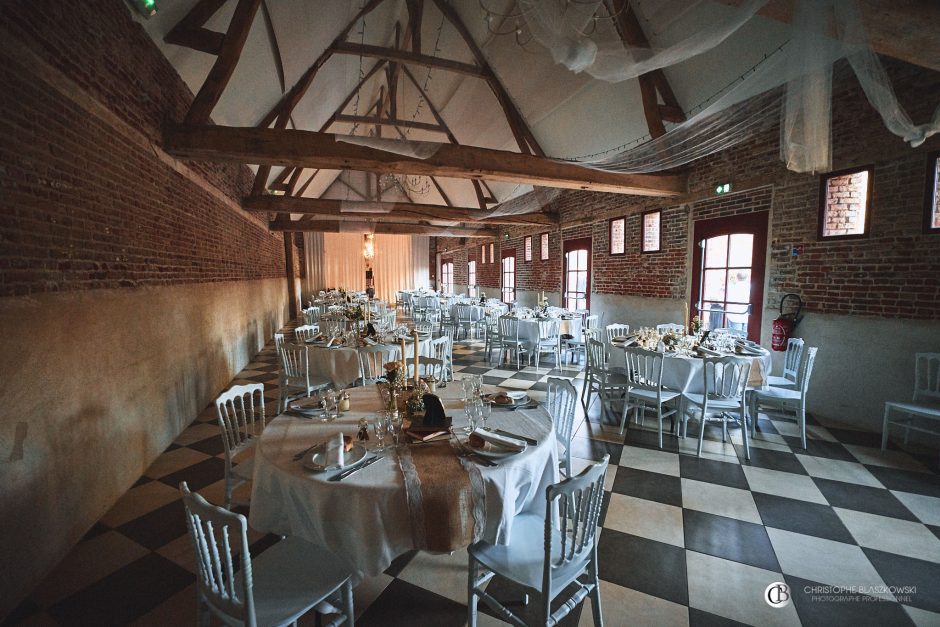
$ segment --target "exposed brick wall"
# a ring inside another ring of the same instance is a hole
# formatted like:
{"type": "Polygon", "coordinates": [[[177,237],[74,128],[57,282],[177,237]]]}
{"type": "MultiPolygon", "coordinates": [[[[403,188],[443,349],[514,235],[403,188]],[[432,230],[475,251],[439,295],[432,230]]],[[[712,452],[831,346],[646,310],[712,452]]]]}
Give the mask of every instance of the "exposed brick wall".
{"type": "Polygon", "coordinates": [[[868,169],[829,178],[825,181],[825,206],[822,229],[824,237],[834,236],[856,235],[864,232],[866,207],[868,199],[869,174],[868,169]]]}
{"type": "MultiPolygon", "coordinates": [[[[0,82],[4,87],[0,103],[0,131],[5,139],[0,145],[0,295],[8,296],[53,291],[285,277],[284,247],[281,235],[269,233],[260,216],[248,215],[226,205],[125,135],[121,127],[89,113],[43,81],[35,80],[30,69],[4,57],[0,47],[0,82]]],[[[119,0],[99,0],[93,3],[9,2],[0,9],[0,22],[50,64],[60,69],[89,94],[146,136],[158,141],[163,120],[181,118],[192,95],[141,28],[130,19],[128,8],[119,0]]],[[[238,198],[250,189],[250,172],[245,169],[191,163],[191,167],[232,198],[238,198]]]]}

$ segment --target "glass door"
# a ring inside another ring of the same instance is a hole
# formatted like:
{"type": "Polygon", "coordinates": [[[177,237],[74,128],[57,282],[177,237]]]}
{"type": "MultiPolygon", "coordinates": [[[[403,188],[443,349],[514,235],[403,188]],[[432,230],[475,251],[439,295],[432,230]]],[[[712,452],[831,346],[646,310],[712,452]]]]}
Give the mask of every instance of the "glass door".
{"type": "Polygon", "coordinates": [[[441,292],[447,294],[453,293],[454,283],[454,264],[452,259],[443,259],[441,267],[441,292]]]}
{"type": "Polygon", "coordinates": [[[742,334],[753,341],[759,341],[762,311],[767,227],[767,212],[761,212],[732,217],[698,221],[694,226],[693,275],[691,316],[699,315],[706,330],[729,328],[742,334]]]}
{"type": "Polygon", "coordinates": [[[502,251],[502,286],[501,290],[503,302],[510,304],[515,301],[516,296],[515,291],[515,249],[507,249],[502,251]]]}
{"type": "Polygon", "coordinates": [[[591,237],[564,241],[563,306],[570,310],[590,310],[591,262],[591,237]]]}

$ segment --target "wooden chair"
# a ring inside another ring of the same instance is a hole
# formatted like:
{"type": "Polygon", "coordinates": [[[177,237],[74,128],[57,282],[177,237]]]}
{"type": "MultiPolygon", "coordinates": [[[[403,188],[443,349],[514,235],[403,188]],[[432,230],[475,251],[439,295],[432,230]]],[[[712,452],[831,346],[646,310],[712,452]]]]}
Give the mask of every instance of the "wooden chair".
{"type": "Polygon", "coordinates": [[[373,384],[385,376],[384,364],[397,358],[398,350],[391,346],[379,344],[375,346],[367,346],[359,349],[361,381],[363,385],[373,384]]]}
{"type": "MultiPolygon", "coordinates": [[[[697,455],[701,457],[705,426],[708,420],[722,421],[722,442],[727,441],[727,421],[732,420],[740,423],[745,450],[745,457],[749,460],[749,449],[745,392],[753,359],[747,357],[728,356],[707,358],[703,360],[704,394],[683,393],[684,412],[690,407],[700,411],[701,424],[697,455]],[[731,412],[737,412],[736,418],[731,412]]],[[[683,423],[687,418],[683,415],[683,423]]]]}
{"type": "Polygon", "coordinates": [[[553,430],[557,440],[564,448],[564,458],[561,463],[566,477],[571,477],[571,442],[573,435],[573,428],[578,398],[578,392],[571,382],[567,379],[556,377],[550,377],[547,382],[547,390],[545,406],[553,421],[553,430]]]}
{"type": "Polygon", "coordinates": [[[234,459],[239,455],[253,448],[265,426],[264,395],[264,384],[237,385],[224,392],[216,399],[215,404],[224,447],[225,457],[224,475],[225,479],[225,499],[224,504],[227,509],[231,507],[233,490],[240,485],[252,480],[254,457],[250,458],[241,463],[234,464],[234,459]]]}
{"type": "Polygon", "coordinates": [[[282,539],[253,560],[250,552],[247,521],[244,516],[210,504],[201,496],[190,491],[185,481],[180,486],[188,530],[196,558],[197,574],[197,620],[202,625],[209,625],[213,615],[227,625],[264,626],[295,625],[299,618],[323,602],[335,610],[331,596],[341,596],[342,613],[326,627],[354,626],[354,614],[351,579],[352,575],[342,561],[328,550],[296,538],[282,539]]]}
{"type": "Polygon", "coordinates": [[[758,419],[758,413],[762,407],[771,408],[794,412],[800,429],[802,448],[807,448],[806,431],[806,396],[818,348],[811,347],[802,352],[803,356],[797,372],[797,377],[795,383],[796,389],[789,389],[778,387],[769,387],[765,389],[756,389],[748,392],[751,423],[751,435],[754,435],[758,419]]]}
{"type": "Polygon", "coordinates": [[[788,388],[792,389],[796,383],[801,362],[802,353],[804,348],[804,340],[800,338],[788,338],[786,350],[784,357],[783,373],[782,376],[767,376],[767,384],[771,386],[788,388]]]}
{"type": "Polygon", "coordinates": [[[309,324],[296,327],[294,330],[295,337],[297,343],[301,344],[311,340],[317,336],[320,332],[318,324],[309,324]]]}
{"type": "Polygon", "coordinates": [[[940,353],[916,353],[915,358],[915,382],[912,403],[896,402],[886,402],[884,416],[882,440],[882,450],[886,449],[890,426],[893,424],[905,427],[905,444],[907,443],[910,430],[936,435],[940,435],[939,429],[928,426],[929,421],[940,421],[940,353]],[[901,414],[907,417],[891,419],[891,414],[901,414]]]}
{"type": "MultiPolygon", "coordinates": [[[[677,414],[680,408],[674,408],[664,413],[662,405],[682,396],[679,392],[664,390],[662,386],[664,354],[635,347],[626,347],[625,352],[625,373],[628,380],[627,406],[621,423],[620,432],[622,434],[626,425],[626,418],[630,407],[634,408],[639,416],[644,416],[648,406],[655,407],[657,415],[659,447],[663,448],[663,419],[677,414]]],[[[674,416],[673,420],[674,426],[676,420],[674,416]]]]}
{"type": "Polygon", "coordinates": [[[310,368],[308,346],[286,343],[281,348],[282,363],[278,412],[285,411],[287,403],[292,396],[291,391],[298,391],[309,397],[313,392],[330,387],[332,384],[330,380],[312,373],[310,368]]]}

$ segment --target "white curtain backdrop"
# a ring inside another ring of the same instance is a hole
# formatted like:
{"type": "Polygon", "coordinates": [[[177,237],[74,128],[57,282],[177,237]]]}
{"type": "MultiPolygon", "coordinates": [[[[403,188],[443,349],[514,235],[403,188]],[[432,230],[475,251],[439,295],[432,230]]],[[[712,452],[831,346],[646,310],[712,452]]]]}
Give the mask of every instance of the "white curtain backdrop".
{"type": "MultiPolygon", "coordinates": [[[[362,255],[363,245],[363,235],[359,233],[304,233],[306,275],[303,297],[305,302],[319,290],[342,287],[346,289],[365,290],[365,262],[362,255]]],[[[429,285],[429,238],[425,236],[391,235],[376,234],[375,241],[376,256],[373,265],[376,297],[393,302],[396,291],[429,285]]]]}

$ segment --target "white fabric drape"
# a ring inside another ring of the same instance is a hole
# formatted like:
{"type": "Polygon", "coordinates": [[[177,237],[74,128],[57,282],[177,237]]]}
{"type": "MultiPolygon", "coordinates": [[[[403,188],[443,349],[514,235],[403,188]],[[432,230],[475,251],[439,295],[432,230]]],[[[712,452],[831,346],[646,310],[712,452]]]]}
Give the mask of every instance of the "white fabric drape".
{"type": "MultiPolygon", "coordinates": [[[[319,290],[341,287],[350,290],[365,290],[365,261],[362,256],[364,236],[360,233],[304,233],[306,278],[303,297],[306,301],[319,290]]],[[[374,283],[377,298],[394,301],[396,291],[429,285],[429,238],[425,236],[391,235],[377,234],[375,238],[376,257],[373,262],[374,283]]]]}

